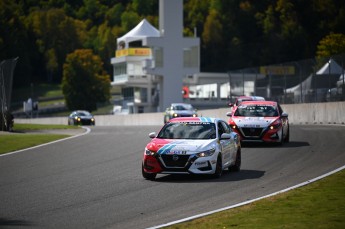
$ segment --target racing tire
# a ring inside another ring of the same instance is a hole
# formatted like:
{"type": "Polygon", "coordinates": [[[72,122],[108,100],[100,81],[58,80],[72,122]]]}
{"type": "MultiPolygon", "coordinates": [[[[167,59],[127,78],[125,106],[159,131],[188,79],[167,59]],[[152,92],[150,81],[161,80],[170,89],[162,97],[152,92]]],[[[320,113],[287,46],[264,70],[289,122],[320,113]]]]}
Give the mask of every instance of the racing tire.
{"type": "Polygon", "coordinates": [[[215,178],[220,178],[222,175],[223,170],[222,165],[222,158],[220,153],[219,153],[217,158],[216,167],[214,174],[212,175],[214,179],[215,178]]]}
{"type": "Polygon", "coordinates": [[[282,146],[284,142],[284,134],[283,136],[284,131],[282,127],[281,134],[281,138],[279,142],[278,143],[279,146],[282,146]]]}
{"type": "Polygon", "coordinates": [[[290,129],[288,125],[288,129],[287,136],[285,138],[285,142],[289,143],[290,141],[290,129]]]}
{"type": "Polygon", "coordinates": [[[238,148],[236,156],[235,164],[229,167],[229,171],[232,172],[236,172],[240,171],[241,165],[241,147],[238,147],[238,148]]]}
{"type": "Polygon", "coordinates": [[[144,168],[142,164],[142,175],[145,179],[150,180],[155,180],[157,174],[155,173],[148,173],[144,171],[144,168]]]}

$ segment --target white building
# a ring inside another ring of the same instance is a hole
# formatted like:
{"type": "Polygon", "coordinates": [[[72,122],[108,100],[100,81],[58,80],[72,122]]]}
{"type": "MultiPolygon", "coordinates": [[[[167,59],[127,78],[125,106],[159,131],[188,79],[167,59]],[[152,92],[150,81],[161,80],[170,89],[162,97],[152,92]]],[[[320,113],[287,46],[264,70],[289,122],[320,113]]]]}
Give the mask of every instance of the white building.
{"type": "Polygon", "coordinates": [[[148,21],[144,19],[134,28],[123,36],[117,39],[117,49],[115,57],[110,60],[114,68],[112,85],[120,86],[122,90],[123,101],[122,108],[129,110],[129,113],[136,113],[164,111],[171,103],[180,102],[188,102],[199,108],[226,106],[230,95],[255,95],[255,80],[264,76],[260,75],[246,74],[210,73],[199,73],[200,65],[200,39],[196,37],[183,37],[183,0],[159,0],[159,30],[152,26],[148,21]],[[183,86],[188,87],[190,93],[183,98],[182,90],[183,86]]]}
{"type": "Polygon", "coordinates": [[[112,85],[116,85],[121,86],[124,99],[124,105],[127,105],[131,113],[135,113],[161,111],[174,102],[182,102],[182,81],[185,76],[199,72],[199,51],[200,42],[199,38],[189,37],[183,37],[183,0],[160,0],[159,5],[159,30],[153,27],[149,22],[144,19],[138,25],[125,35],[117,39],[118,45],[115,58],[110,59],[114,67],[114,72],[112,85]]]}

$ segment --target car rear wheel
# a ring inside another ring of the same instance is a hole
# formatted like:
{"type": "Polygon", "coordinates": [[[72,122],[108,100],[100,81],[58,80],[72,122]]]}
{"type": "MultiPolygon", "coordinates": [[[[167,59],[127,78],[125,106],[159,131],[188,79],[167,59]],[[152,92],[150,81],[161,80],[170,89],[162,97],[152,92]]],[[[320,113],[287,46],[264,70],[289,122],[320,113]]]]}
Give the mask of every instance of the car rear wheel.
{"type": "Polygon", "coordinates": [[[216,167],[215,173],[213,175],[214,178],[220,178],[222,175],[223,170],[222,165],[222,158],[220,152],[217,158],[216,167]]]}
{"type": "Polygon", "coordinates": [[[155,173],[148,173],[144,171],[144,168],[142,164],[142,175],[145,179],[150,180],[155,180],[157,174],[155,173]]]}
{"type": "Polygon", "coordinates": [[[234,165],[233,165],[229,167],[229,171],[233,172],[237,172],[240,171],[241,163],[241,147],[238,147],[237,153],[236,155],[236,159],[234,165]]]}

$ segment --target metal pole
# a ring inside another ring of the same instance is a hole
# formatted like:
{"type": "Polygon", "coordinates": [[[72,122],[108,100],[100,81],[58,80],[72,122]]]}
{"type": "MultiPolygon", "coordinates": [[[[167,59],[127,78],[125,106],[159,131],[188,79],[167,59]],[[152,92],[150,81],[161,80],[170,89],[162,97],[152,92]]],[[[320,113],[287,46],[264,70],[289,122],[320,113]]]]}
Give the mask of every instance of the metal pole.
{"type": "Polygon", "coordinates": [[[344,63],[342,60],[342,77],[343,83],[341,89],[342,87],[342,99],[344,102],[345,95],[344,97],[345,82],[345,78],[344,67],[344,63]]]}
{"type": "Polygon", "coordinates": [[[244,92],[245,91],[244,86],[245,82],[244,84],[244,72],[242,70],[242,75],[243,89],[243,93],[241,94],[245,95],[244,92]]]}
{"type": "Polygon", "coordinates": [[[230,99],[229,97],[230,101],[231,102],[232,102],[232,98],[231,87],[231,74],[232,73],[228,72],[229,80],[229,93],[230,99]]]}
{"type": "Polygon", "coordinates": [[[331,85],[330,81],[331,75],[331,57],[328,62],[328,74],[329,72],[328,77],[328,86],[329,100],[328,102],[331,101],[331,87],[330,89],[331,85]]]}
{"type": "Polygon", "coordinates": [[[286,103],[286,89],[287,85],[286,78],[286,69],[284,72],[284,103],[286,103]]]}

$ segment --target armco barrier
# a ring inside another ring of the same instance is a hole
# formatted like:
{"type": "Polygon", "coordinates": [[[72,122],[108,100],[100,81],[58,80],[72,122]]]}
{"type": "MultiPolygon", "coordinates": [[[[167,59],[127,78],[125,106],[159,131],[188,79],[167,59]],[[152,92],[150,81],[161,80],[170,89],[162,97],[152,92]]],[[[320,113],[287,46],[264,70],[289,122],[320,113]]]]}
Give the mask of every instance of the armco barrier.
{"type": "MultiPolygon", "coordinates": [[[[345,102],[329,102],[327,103],[316,103],[296,104],[282,105],[285,112],[289,114],[289,120],[291,124],[338,124],[345,125],[345,102]]],[[[121,126],[126,125],[130,126],[151,125],[163,125],[163,115],[162,111],[157,113],[132,114],[128,115],[99,115],[95,116],[97,126],[121,126]]],[[[23,119],[14,119],[15,123],[53,124],[67,124],[67,117],[56,117],[52,118],[45,118],[23,119]]],[[[225,114],[230,111],[230,108],[219,108],[221,109],[203,110],[198,110],[199,116],[220,118],[226,120],[229,118],[225,114]]]]}

